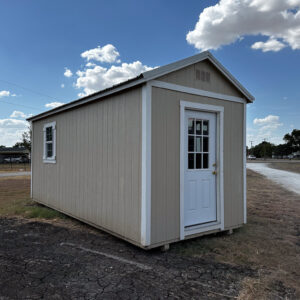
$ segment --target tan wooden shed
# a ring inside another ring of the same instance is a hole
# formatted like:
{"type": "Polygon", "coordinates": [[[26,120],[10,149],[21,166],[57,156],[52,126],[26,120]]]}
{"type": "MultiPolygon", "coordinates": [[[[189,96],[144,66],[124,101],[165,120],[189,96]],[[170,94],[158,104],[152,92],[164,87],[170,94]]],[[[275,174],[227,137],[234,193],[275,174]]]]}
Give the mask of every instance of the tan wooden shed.
{"type": "Polygon", "coordinates": [[[151,248],[205,234],[237,228],[246,222],[246,105],[255,99],[208,51],[141,74],[135,78],[30,118],[33,134],[32,161],[32,196],[34,200],[117,236],[143,248],[151,248]]]}

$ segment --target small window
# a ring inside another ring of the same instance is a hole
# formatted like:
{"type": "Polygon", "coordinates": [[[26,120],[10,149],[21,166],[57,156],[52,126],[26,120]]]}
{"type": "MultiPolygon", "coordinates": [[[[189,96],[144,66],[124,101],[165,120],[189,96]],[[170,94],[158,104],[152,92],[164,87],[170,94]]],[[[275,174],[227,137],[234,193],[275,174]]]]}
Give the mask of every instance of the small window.
{"type": "Polygon", "coordinates": [[[56,161],[56,123],[54,122],[50,123],[48,123],[44,125],[44,148],[43,161],[46,163],[55,163],[56,161]]]}
{"type": "Polygon", "coordinates": [[[188,162],[188,169],[208,169],[209,167],[209,120],[204,120],[192,118],[189,118],[188,121],[188,162]]]}

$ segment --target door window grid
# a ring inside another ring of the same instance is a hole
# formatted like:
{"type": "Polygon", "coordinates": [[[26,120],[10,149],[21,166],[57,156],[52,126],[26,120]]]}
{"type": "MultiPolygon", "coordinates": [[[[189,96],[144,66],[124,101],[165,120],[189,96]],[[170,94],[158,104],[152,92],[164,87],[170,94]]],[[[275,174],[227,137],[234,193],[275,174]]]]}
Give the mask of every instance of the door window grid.
{"type": "Polygon", "coordinates": [[[209,165],[209,120],[204,120],[193,118],[189,118],[188,121],[188,169],[208,169],[209,165]]]}

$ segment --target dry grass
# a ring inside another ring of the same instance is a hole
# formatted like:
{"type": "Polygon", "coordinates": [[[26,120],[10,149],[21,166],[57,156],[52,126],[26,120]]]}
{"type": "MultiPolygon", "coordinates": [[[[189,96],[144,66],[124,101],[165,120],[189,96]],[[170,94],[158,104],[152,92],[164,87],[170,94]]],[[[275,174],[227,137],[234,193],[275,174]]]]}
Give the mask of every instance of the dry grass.
{"type": "Polygon", "coordinates": [[[251,267],[258,270],[259,277],[256,279],[246,279],[244,282],[244,287],[240,295],[240,299],[270,299],[274,297],[273,290],[280,287],[282,285],[288,289],[296,290],[297,296],[300,300],[300,243],[299,239],[300,231],[300,197],[293,193],[287,191],[254,172],[248,171],[247,181],[248,185],[248,224],[241,228],[235,231],[233,235],[220,234],[197,239],[188,243],[178,244],[178,251],[185,255],[197,256],[214,259],[224,263],[235,265],[243,265],[251,267]]]}
{"type": "Polygon", "coordinates": [[[64,218],[64,216],[58,212],[38,204],[30,199],[30,176],[19,176],[15,177],[0,178],[0,217],[3,216],[9,217],[12,216],[21,216],[27,218],[40,218],[47,219],[60,218],[64,218]]]}
{"type": "Polygon", "coordinates": [[[294,172],[296,173],[300,173],[300,162],[295,162],[291,161],[289,162],[273,162],[269,164],[268,163],[269,167],[276,169],[288,171],[294,172]]]}
{"type": "Polygon", "coordinates": [[[3,163],[5,164],[0,164],[0,173],[7,172],[27,171],[29,171],[31,170],[31,164],[27,163],[26,164],[22,163],[18,164],[14,163],[15,164],[3,163]]]}

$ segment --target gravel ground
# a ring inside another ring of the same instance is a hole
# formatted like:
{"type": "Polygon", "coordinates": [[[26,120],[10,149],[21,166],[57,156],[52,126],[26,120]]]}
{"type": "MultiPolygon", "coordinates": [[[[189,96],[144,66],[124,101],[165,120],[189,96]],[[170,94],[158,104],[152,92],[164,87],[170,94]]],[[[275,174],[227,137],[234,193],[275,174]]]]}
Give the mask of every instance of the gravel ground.
{"type": "Polygon", "coordinates": [[[158,250],[144,251],[102,232],[88,229],[70,228],[47,223],[14,218],[1,218],[0,223],[0,299],[147,299],[177,298],[199,299],[225,299],[238,297],[244,279],[251,278],[256,278],[256,272],[249,268],[219,263],[211,260],[181,256],[172,251],[164,253],[158,250]]]}
{"type": "Polygon", "coordinates": [[[269,167],[268,164],[264,163],[247,163],[247,168],[259,173],[265,176],[269,179],[289,190],[298,194],[300,194],[300,174],[297,174],[292,172],[274,169],[269,167]]]}

